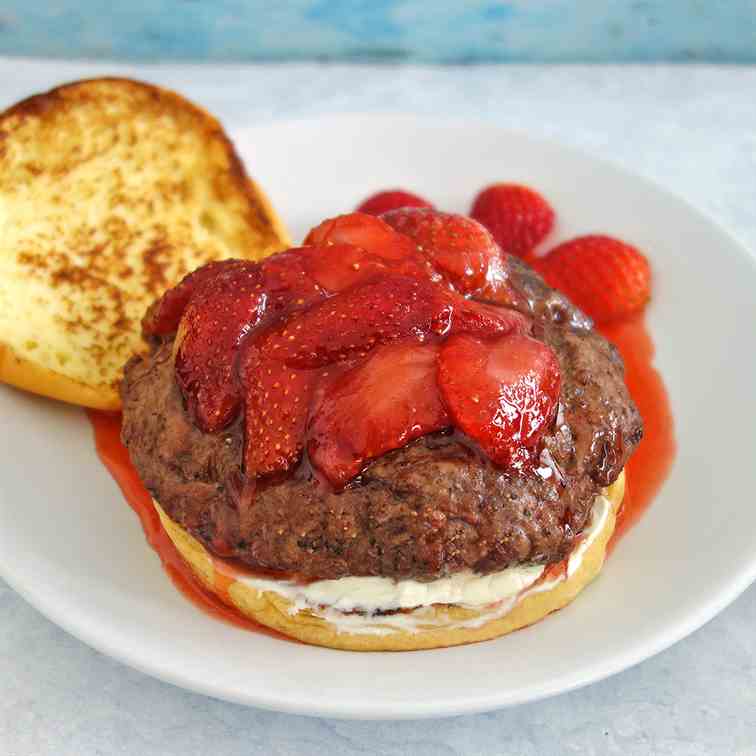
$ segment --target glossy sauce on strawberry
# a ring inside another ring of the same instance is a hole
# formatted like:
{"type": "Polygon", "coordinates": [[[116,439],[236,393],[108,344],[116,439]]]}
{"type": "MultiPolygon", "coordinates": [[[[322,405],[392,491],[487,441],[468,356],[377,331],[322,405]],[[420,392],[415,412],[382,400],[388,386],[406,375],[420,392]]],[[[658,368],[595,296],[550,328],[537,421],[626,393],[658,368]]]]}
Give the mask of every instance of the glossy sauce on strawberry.
{"type": "Polygon", "coordinates": [[[163,296],[149,308],[142,322],[143,332],[148,337],[168,335],[176,331],[180,320],[194,292],[206,281],[210,280],[220,273],[242,267],[246,267],[250,263],[246,261],[234,260],[225,260],[208,263],[185,276],[179,284],[165,292],[163,296]]]}
{"type": "Polygon", "coordinates": [[[405,341],[376,347],[357,367],[333,374],[314,402],[308,436],[307,454],[315,467],[325,471],[332,485],[342,487],[360,473],[365,463],[387,452],[401,447],[418,437],[441,430],[451,424],[435,383],[436,366],[439,348],[436,344],[419,345],[415,342],[405,341]]]}
{"type": "MultiPolygon", "coordinates": [[[[315,305],[269,331],[249,339],[240,357],[239,371],[246,402],[246,438],[245,461],[247,474],[265,475],[290,469],[298,460],[306,442],[305,426],[312,416],[311,397],[317,386],[329,377],[328,371],[348,361],[370,360],[374,349],[398,340],[405,340],[404,349],[385,352],[381,363],[385,366],[389,358],[396,364],[380,372],[397,377],[394,390],[401,386],[400,397],[412,390],[417,406],[423,405],[422,393],[434,395],[437,391],[435,351],[424,375],[427,384],[420,386],[406,354],[412,348],[422,353],[425,344],[434,344],[455,333],[470,332],[504,336],[529,330],[529,320],[516,313],[465,300],[424,279],[385,274],[315,305]]],[[[409,399],[403,399],[393,408],[383,403],[384,421],[375,418],[376,428],[380,428],[385,438],[370,445],[382,453],[398,446],[392,438],[413,438],[440,429],[437,423],[428,423],[429,431],[413,432],[413,413],[404,411],[409,399]],[[410,423],[404,432],[397,422],[410,423]]],[[[351,394],[355,401],[353,418],[342,417],[342,426],[328,425],[332,433],[351,435],[354,425],[361,426],[368,416],[358,409],[380,406],[372,390],[382,390],[375,383],[355,380],[351,394]],[[361,386],[357,396],[355,386],[361,386]]],[[[323,468],[323,462],[336,460],[333,455],[316,454],[311,460],[330,481],[346,484],[342,469],[323,468]]],[[[366,447],[362,459],[356,461],[355,475],[369,459],[378,455],[366,447]]],[[[338,394],[349,380],[347,375],[342,383],[328,388],[338,394]]],[[[361,364],[350,365],[351,371],[362,371],[361,364]]]]}
{"type": "Polygon", "coordinates": [[[264,280],[259,267],[251,263],[224,270],[199,285],[187,305],[181,320],[181,328],[176,338],[175,369],[176,379],[199,426],[208,433],[220,430],[233,420],[239,409],[240,397],[235,383],[234,368],[235,357],[245,332],[259,323],[265,313],[267,294],[263,287],[264,280]]]}
{"type": "Polygon", "coordinates": [[[305,239],[305,245],[321,247],[332,244],[350,244],[385,259],[400,262],[410,258],[421,257],[412,241],[405,236],[396,232],[390,225],[380,218],[358,212],[355,212],[326,220],[311,230],[305,239]]]}
{"type": "Polygon", "coordinates": [[[434,267],[462,294],[475,294],[481,291],[488,281],[490,267],[501,259],[501,253],[494,240],[484,228],[471,219],[464,216],[442,213],[427,209],[403,208],[385,213],[381,218],[399,233],[412,239],[434,267]]]}
{"type": "Polygon", "coordinates": [[[476,440],[490,459],[499,464],[519,467],[531,458],[531,451],[554,418],[560,394],[560,373],[556,355],[548,346],[526,335],[516,335],[490,340],[464,334],[453,336],[442,346],[439,364],[439,382],[442,395],[456,426],[476,440]]]}

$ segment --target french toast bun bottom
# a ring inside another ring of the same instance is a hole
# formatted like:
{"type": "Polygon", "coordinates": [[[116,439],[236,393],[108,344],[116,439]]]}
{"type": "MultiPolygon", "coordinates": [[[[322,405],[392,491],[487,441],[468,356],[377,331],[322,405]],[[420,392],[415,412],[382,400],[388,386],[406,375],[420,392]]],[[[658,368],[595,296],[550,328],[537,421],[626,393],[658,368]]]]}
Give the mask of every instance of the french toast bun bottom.
{"type": "Polygon", "coordinates": [[[74,82],[29,98],[0,113],[0,381],[56,399],[95,408],[113,410],[121,406],[118,388],[126,360],[145,347],[141,335],[141,318],[149,305],[188,273],[207,262],[233,257],[257,260],[291,245],[289,236],[266,196],[249,176],[223,128],[213,116],[174,92],[141,82],[117,77],[74,82]]]}
{"type": "MultiPolygon", "coordinates": [[[[390,628],[382,634],[367,634],[339,631],[334,624],[305,610],[296,611],[290,601],[276,592],[259,590],[235,580],[221,594],[216,588],[216,571],[214,559],[196,539],[170,519],[155,501],[155,507],[169,537],[202,584],[225,601],[229,601],[244,615],[259,623],[305,643],[337,649],[357,651],[404,651],[447,647],[492,639],[532,624],[570,603],[600,572],[605,558],[607,545],[615,528],[616,518],[626,490],[624,470],[605,493],[611,504],[610,512],[601,530],[584,553],[579,569],[550,589],[527,595],[505,614],[475,627],[454,627],[462,622],[471,623],[485,611],[450,605],[433,605],[435,615],[434,626],[412,631],[390,628]]],[[[225,572],[221,584],[227,585],[229,581],[225,572]]],[[[380,626],[380,617],[374,623],[380,626]]]]}

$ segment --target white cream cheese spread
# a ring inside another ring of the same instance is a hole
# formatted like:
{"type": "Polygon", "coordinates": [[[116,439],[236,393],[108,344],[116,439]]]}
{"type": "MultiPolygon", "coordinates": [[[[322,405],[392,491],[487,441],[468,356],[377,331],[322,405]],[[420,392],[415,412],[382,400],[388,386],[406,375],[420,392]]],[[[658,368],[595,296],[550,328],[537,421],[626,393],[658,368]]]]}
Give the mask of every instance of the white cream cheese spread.
{"type": "Polygon", "coordinates": [[[331,580],[321,580],[306,584],[234,574],[229,576],[256,590],[275,592],[290,601],[292,613],[305,610],[332,623],[338,630],[353,633],[386,634],[398,629],[413,631],[435,626],[460,628],[477,627],[508,612],[526,596],[551,589],[578,570],[586,552],[603,528],[611,510],[611,503],[604,495],[595,497],[589,524],[568,559],[566,572],[554,578],[538,582],[545,569],[542,565],[521,565],[486,575],[465,571],[427,582],[379,577],[349,577],[331,580]],[[472,619],[451,624],[443,618],[439,618],[432,607],[439,604],[453,605],[476,610],[488,609],[472,619]]]}

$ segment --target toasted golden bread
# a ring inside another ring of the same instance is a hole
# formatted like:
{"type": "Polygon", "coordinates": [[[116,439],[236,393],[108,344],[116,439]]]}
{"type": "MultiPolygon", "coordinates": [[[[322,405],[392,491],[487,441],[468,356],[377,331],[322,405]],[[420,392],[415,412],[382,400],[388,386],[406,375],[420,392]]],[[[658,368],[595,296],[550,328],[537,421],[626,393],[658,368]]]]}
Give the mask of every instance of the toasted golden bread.
{"type": "Polygon", "coordinates": [[[259,258],[289,245],[287,233],[260,189],[250,180],[223,129],[212,116],[173,92],[133,80],[109,78],[72,83],[23,101],[0,114],[0,380],[37,393],[92,407],[114,410],[120,406],[118,387],[125,361],[141,347],[140,321],[149,304],[188,272],[208,261],[230,257],[259,258]]]}

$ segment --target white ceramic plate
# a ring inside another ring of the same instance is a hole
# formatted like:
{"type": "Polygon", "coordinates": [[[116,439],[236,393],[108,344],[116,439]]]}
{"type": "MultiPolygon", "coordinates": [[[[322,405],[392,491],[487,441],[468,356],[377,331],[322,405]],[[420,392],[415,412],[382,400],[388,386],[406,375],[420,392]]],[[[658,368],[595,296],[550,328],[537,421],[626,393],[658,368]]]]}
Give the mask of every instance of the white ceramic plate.
{"type": "Polygon", "coordinates": [[[439,124],[422,119],[349,117],[278,125],[236,133],[238,148],[298,238],[319,219],[349,209],[371,191],[399,184],[422,193],[444,208],[466,211],[473,194],[487,182],[504,179],[530,182],[552,200],[560,217],[556,237],[603,230],[638,244],[652,259],[656,283],[649,318],[676,420],[679,453],[668,483],[640,524],[623,539],[601,576],[573,605],[533,627],[495,641],[453,649],[402,654],[354,654],[283,642],[239,630],[206,617],[175,590],[145,541],[139,524],[95,454],[89,426],[82,411],[0,387],[0,411],[4,430],[0,444],[0,573],[41,612],[92,646],[156,677],[220,698],[291,712],[345,717],[410,718],[474,712],[532,700],[590,683],[645,659],[698,628],[731,601],[756,577],[756,473],[752,425],[756,415],[756,360],[753,342],[756,319],[756,268],[753,258],[725,233],[681,201],[641,179],[579,153],[478,123],[439,124]]]}

